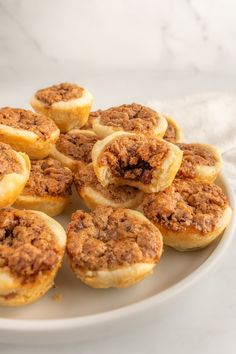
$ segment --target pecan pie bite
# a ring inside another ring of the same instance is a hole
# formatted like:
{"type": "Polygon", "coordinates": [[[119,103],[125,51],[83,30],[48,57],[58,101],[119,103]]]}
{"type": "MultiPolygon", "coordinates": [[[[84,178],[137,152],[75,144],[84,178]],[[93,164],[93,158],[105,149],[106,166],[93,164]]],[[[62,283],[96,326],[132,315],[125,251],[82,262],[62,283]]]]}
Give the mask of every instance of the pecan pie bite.
{"type": "Polygon", "coordinates": [[[46,293],[53,285],[55,276],[61,264],[65,249],[66,243],[66,235],[64,230],[60,224],[45,214],[38,211],[19,210],[12,208],[0,210],[0,304],[8,306],[18,306],[27,304],[34,301],[46,293]]]}
{"type": "Polygon", "coordinates": [[[112,134],[95,144],[92,151],[92,157],[95,173],[100,183],[105,187],[110,184],[125,185],[129,185],[137,188],[146,193],[157,192],[165,188],[171,184],[180,166],[182,159],[182,151],[175,145],[158,138],[122,132],[118,132],[112,134]]]}
{"type": "Polygon", "coordinates": [[[68,233],[67,252],[70,264],[76,276],[82,280],[86,284],[96,288],[105,288],[114,287],[121,288],[130,286],[138,282],[151,273],[154,267],[161,258],[163,246],[161,233],[151,222],[140,213],[136,211],[128,209],[114,209],[111,207],[98,207],[93,212],[89,213],[79,210],[74,213],[68,228],[68,233]]]}
{"type": "Polygon", "coordinates": [[[222,160],[221,155],[217,148],[209,144],[193,143],[190,144],[182,143],[177,145],[183,152],[183,158],[182,163],[178,172],[175,178],[188,178],[204,182],[214,182],[218,175],[222,167],[222,160]]]}
{"type": "Polygon", "coordinates": [[[5,107],[0,109],[0,141],[11,145],[15,150],[24,152],[28,154],[31,159],[40,159],[48,156],[51,152],[52,148],[59,136],[59,130],[53,121],[49,118],[45,116],[34,113],[29,110],[5,107]]]}
{"type": "Polygon", "coordinates": [[[116,107],[112,107],[106,110],[100,110],[98,117],[94,119],[93,124],[93,129],[97,135],[101,138],[103,138],[115,132],[120,131],[136,133],[148,135],[153,135],[162,138],[167,128],[167,123],[166,119],[155,111],[150,108],[136,103],[131,104],[126,104],[116,107]]]}
{"type": "Polygon", "coordinates": [[[136,188],[130,186],[126,186],[108,185],[107,187],[103,187],[98,180],[95,174],[92,164],[89,164],[75,174],[74,179],[75,185],[78,193],[81,198],[84,202],[88,208],[93,209],[100,205],[107,206],[111,206],[115,208],[134,208],[138,206],[141,202],[143,197],[143,192],[142,192],[136,188]]]}
{"type": "Polygon", "coordinates": [[[190,180],[175,179],[171,186],[159,193],[146,195],[140,208],[146,217],[158,227],[162,234],[164,243],[165,244],[181,251],[189,251],[205,247],[218,237],[227,226],[229,224],[232,212],[225,195],[220,187],[214,184],[198,182],[190,180]]]}
{"type": "Polygon", "coordinates": [[[31,105],[35,111],[43,114],[53,119],[59,128],[61,132],[66,132],[76,127],[79,128],[86,124],[93,101],[93,97],[86,89],[79,86],[75,84],[69,83],[63,83],[51,86],[37,91],[30,101],[31,105]]]}
{"type": "Polygon", "coordinates": [[[31,163],[31,170],[28,182],[26,184],[24,189],[17,199],[14,205],[16,208],[38,210],[44,212],[50,216],[55,216],[61,213],[70,200],[71,190],[73,179],[71,170],[62,166],[60,162],[51,158],[49,158],[42,160],[33,160],[31,163]]]}
{"type": "Polygon", "coordinates": [[[164,139],[172,143],[178,143],[182,142],[183,138],[183,134],[181,129],[177,123],[174,119],[168,116],[163,116],[166,118],[168,125],[165,133],[163,137],[163,139],[164,139]]]}
{"type": "Polygon", "coordinates": [[[58,160],[65,166],[72,170],[76,170],[81,167],[83,167],[92,161],[91,152],[94,145],[99,139],[94,132],[89,130],[84,130],[74,129],[66,133],[61,133],[59,138],[52,151],[51,156],[58,160]]]}
{"type": "Polygon", "coordinates": [[[0,141],[0,208],[11,206],[15,201],[23,189],[29,177],[30,169],[30,160],[26,154],[14,151],[8,144],[2,143],[0,141]]]}

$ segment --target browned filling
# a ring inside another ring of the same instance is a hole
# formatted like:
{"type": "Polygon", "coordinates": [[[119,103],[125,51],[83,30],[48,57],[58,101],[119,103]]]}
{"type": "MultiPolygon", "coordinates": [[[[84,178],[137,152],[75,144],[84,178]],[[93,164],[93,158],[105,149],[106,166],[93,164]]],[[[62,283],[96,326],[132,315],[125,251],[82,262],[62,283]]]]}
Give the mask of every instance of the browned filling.
{"type": "Polygon", "coordinates": [[[0,142],[0,179],[1,179],[6,175],[12,173],[21,173],[22,169],[22,167],[18,159],[17,158],[15,153],[9,145],[5,144],[0,142]]]}
{"type": "Polygon", "coordinates": [[[71,187],[73,180],[72,173],[69,169],[62,166],[60,162],[51,158],[49,158],[42,160],[31,160],[31,170],[29,179],[22,193],[23,195],[44,196],[56,196],[65,197],[71,195],[71,187]]]}
{"type": "Polygon", "coordinates": [[[76,187],[79,193],[82,188],[86,187],[90,187],[98,192],[103,196],[108,199],[117,202],[115,203],[120,203],[125,202],[136,197],[137,193],[141,192],[135,188],[128,186],[118,186],[110,184],[108,187],[103,187],[99,182],[96,177],[92,164],[90,164],[84,168],[79,170],[75,177],[75,181],[76,187]]]}
{"type": "Polygon", "coordinates": [[[21,278],[22,283],[34,281],[37,276],[45,272],[51,271],[56,265],[58,261],[58,256],[61,252],[56,243],[54,234],[52,232],[39,217],[30,211],[11,209],[2,209],[0,212],[0,270],[9,271],[14,275],[21,278]]]}
{"type": "Polygon", "coordinates": [[[183,152],[183,158],[181,166],[178,172],[176,177],[179,178],[195,178],[196,176],[196,172],[195,167],[199,165],[210,166],[214,166],[216,162],[216,159],[213,153],[208,149],[200,144],[187,144],[181,143],[183,144],[177,144],[177,145],[183,152]]]}
{"type": "Polygon", "coordinates": [[[163,162],[168,152],[168,147],[163,141],[156,138],[146,138],[145,136],[122,136],[117,138],[107,145],[99,160],[99,165],[108,165],[113,176],[117,178],[121,178],[129,180],[139,181],[144,184],[149,184],[152,179],[153,171],[160,169],[163,162]]]}
{"type": "Polygon", "coordinates": [[[54,122],[49,118],[45,116],[34,113],[28,110],[13,108],[5,107],[0,109],[0,124],[15,128],[22,129],[28,131],[33,132],[38,135],[41,139],[45,140],[49,138],[54,131],[58,130],[58,129],[54,122]]]}
{"type": "Polygon", "coordinates": [[[152,132],[155,127],[157,126],[159,117],[157,113],[153,110],[147,107],[143,106],[139,104],[134,103],[129,105],[125,104],[118,107],[113,107],[109,109],[100,112],[100,120],[103,125],[118,127],[122,127],[126,131],[136,131],[142,133],[148,133],[152,132]]]}
{"type": "Polygon", "coordinates": [[[92,130],[93,128],[93,122],[95,118],[99,117],[101,110],[96,110],[98,111],[90,112],[87,123],[80,129],[87,130],[92,130]]]}
{"type": "Polygon", "coordinates": [[[168,124],[167,129],[163,138],[164,139],[168,141],[168,142],[175,143],[176,141],[176,129],[173,123],[168,120],[168,124]]]}
{"type": "Polygon", "coordinates": [[[182,231],[192,227],[204,234],[213,231],[217,223],[228,203],[226,197],[220,187],[214,184],[203,183],[199,183],[188,180],[180,180],[176,179],[170,187],[160,193],[147,195],[144,199],[143,204],[143,210],[146,217],[151,221],[173,231],[182,231]]]}
{"type": "Polygon", "coordinates": [[[14,299],[17,295],[18,294],[14,291],[12,292],[11,292],[5,295],[0,295],[0,297],[5,299],[6,300],[10,300],[14,299]]]}
{"type": "Polygon", "coordinates": [[[81,270],[90,270],[94,271],[108,269],[115,269],[119,267],[133,265],[131,264],[144,262],[151,263],[159,261],[161,250],[161,237],[159,231],[151,224],[141,221],[137,218],[128,214],[127,209],[114,209],[110,207],[99,207],[89,214],[83,211],[79,210],[74,213],[68,228],[68,236],[67,251],[75,267],[81,270]]]}
{"type": "Polygon", "coordinates": [[[38,90],[35,95],[37,99],[44,103],[45,105],[50,106],[54,103],[62,101],[68,101],[72,99],[76,99],[81,97],[83,94],[84,89],[81,87],[75,84],[67,83],[62,83],[60,84],[51,86],[44,89],[38,90]]]}
{"type": "Polygon", "coordinates": [[[60,134],[60,136],[56,144],[57,150],[61,152],[63,154],[75,160],[85,162],[83,163],[88,163],[92,162],[91,152],[94,145],[99,139],[96,135],[88,135],[78,132],[76,133],[71,132],[64,134],[60,134]]]}

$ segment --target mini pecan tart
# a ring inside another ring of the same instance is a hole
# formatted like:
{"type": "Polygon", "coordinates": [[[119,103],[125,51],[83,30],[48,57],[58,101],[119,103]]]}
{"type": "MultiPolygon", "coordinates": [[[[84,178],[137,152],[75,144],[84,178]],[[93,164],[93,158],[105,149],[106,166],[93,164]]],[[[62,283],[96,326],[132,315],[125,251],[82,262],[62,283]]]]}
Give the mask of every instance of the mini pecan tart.
{"type": "Polygon", "coordinates": [[[93,129],[99,137],[103,138],[109,135],[118,131],[122,131],[156,136],[162,138],[167,128],[167,123],[166,119],[155,111],[148,107],[135,103],[132,104],[125,104],[118,107],[113,107],[106,110],[100,111],[98,117],[94,119],[93,124],[93,129]]]}
{"type": "Polygon", "coordinates": [[[11,206],[15,201],[20,194],[24,187],[29,177],[30,169],[30,160],[26,154],[14,151],[10,146],[4,143],[0,143],[0,208],[11,206]]]}
{"type": "Polygon", "coordinates": [[[73,179],[71,170],[62,166],[60,162],[51,158],[49,158],[42,160],[33,160],[31,163],[31,170],[28,182],[26,184],[24,189],[17,199],[14,205],[16,208],[38,210],[44,212],[50,216],[55,216],[61,213],[70,200],[71,190],[73,179]]]}
{"type": "Polygon", "coordinates": [[[59,130],[53,121],[48,117],[34,113],[29,110],[5,107],[0,109],[0,141],[11,145],[15,150],[24,152],[28,154],[30,158],[39,159],[46,157],[50,154],[52,148],[59,136],[59,130]]]}
{"type": "Polygon", "coordinates": [[[177,145],[183,152],[183,158],[182,163],[178,172],[175,178],[189,178],[204,182],[214,182],[218,175],[222,167],[222,160],[221,155],[217,148],[209,144],[193,143],[189,144],[183,143],[177,145]]]}
{"type": "Polygon", "coordinates": [[[107,206],[111,206],[115,208],[134,208],[141,204],[143,196],[143,192],[142,192],[136,188],[130,186],[126,186],[108,185],[107,187],[103,187],[98,180],[95,174],[92,163],[77,171],[74,177],[75,185],[78,193],[81,198],[84,202],[88,208],[93,209],[100,205],[107,206]]]}
{"type": "Polygon", "coordinates": [[[81,279],[86,284],[96,288],[105,288],[114,287],[121,288],[130,286],[138,282],[150,274],[162,255],[163,246],[161,233],[150,221],[137,211],[126,209],[115,209],[101,206],[97,208],[90,214],[80,210],[76,211],[72,216],[68,229],[67,251],[71,267],[77,277],[81,279]]]}
{"type": "Polygon", "coordinates": [[[122,132],[117,132],[96,143],[93,148],[92,153],[92,157],[95,173],[100,183],[105,187],[110,184],[125,185],[129,185],[137,188],[147,193],[157,192],[165,188],[171,184],[180,166],[182,159],[182,152],[177,146],[159,138],[122,132]]]}
{"type": "Polygon", "coordinates": [[[80,167],[83,167],[92,161],[91,152],[94,145],[99,139],[94,132],[89,130],[84,130],[74,129],[69,132],[65,133],[66,134],[61,133],[59,138],[52,151],[51,156],[58,160],[65,166],[72,170],[76,170],[80,167]]]}
{"type": "Polygon", "coordinates": [[[62,132],[66,132],[76,127],[79,128],[86,124],[92,104],[93,100],[93,96],[86,89],[79,86],[75,84],[69,83],[60,83],[62,84],[55,85],[42,89],[38,90],[32,98],[30,102],[32,106],[36,112],[41,113],[53,119],[59,128],[62,132]]]}
{"type": "Polygon", "coordinates": [[[178,143],[182,142],[183,138],[183,134],[181,129],[177,123],[174,119],[170,117],[165,115],[164,117],[166,118],[168,124],[167,129],[163,137],[163,139],[164,139],[172,143],[178,143]]]}
{"type": "Polygon", "coordinates": [[[158,227],[162,234],[164,243],[165,244],[181,251],[189,251],[205,247],[218,237],[230,222],[232,211],[229,205],[226,197],[220,187],[214,184],[197,182],[190,180],[186,180],[176,179],[170,187],[159,193],[146,195],[140,208],[146,217],[158,227]]]}
{"type": "Polygon", "coordinates": [[[61,264],[65,249],[66,243],[66,235],[64,230],[60,224],[45,214],[39,211],[18,210],[13,208],[0,210],[0,304],[8,306],[18,306],[27,304],[34,301],[46,293],[53,285],[55,276],[61,264]]]}

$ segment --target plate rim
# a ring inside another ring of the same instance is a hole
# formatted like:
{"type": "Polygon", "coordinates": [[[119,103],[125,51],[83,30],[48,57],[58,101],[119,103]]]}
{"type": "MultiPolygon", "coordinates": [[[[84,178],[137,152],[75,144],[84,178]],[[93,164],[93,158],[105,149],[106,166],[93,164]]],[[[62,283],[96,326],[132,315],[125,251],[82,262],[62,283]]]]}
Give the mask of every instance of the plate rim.
{"type": "MultiPolygon", "coordinates": [[[[212,268],[220,259],[229,245],[233,236],[236,225],[236,219],[233,216],[230,223],[224,232],[217,246],[203,263],[191,273],[184,278],[168,288],[158,293],[136,302],[132,304],[126,305],[116,309],[89,315],[65,318],[49,319],[14,319],[0,318],[0,330],[7,331],[29,332],[50,331],[77,329],[96,325],[97,324],[112,322],[132,316],[155,307],[172,298],[188,288],[208,272],[212,269],[212,268]]],[[[232,210],[235,211],[235,198],[233,189],[222,171],[218,177],[223,185],[229,200],[232,210]]]]}

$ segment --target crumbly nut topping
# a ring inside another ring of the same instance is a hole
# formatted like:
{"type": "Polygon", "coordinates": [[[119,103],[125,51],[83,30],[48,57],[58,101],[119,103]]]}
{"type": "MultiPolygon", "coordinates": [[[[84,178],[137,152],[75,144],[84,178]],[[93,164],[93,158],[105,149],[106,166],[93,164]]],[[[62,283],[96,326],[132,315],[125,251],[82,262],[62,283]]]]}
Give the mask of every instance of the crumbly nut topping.
{"type": "Polygon", "coordinates": [[[108,165],[111,170],[112,175],[117,178],[124,178],[124,179],[140,181],[144,184],[149,184],[152,179],[153,170],[156,170],[161,167],[162,163],[166,156],[169,150],[166,143],[157,138],[151,138],[139,135],[122,136],[115,139],[108,144],[101,155],[99,162],[100,165],[108,165]]]}
{"type": "Polygon", "coordinates": [[[84,88],[81,87],[75,84],[69,83],[62,83],[60,84],[51,86],[44,89],[38,90],[35,95],[37,99],[44,103],[45,105],[50,106],[54,103],[62,101],[68,101],[72,99],[76,99],[81,97],[83,94],[84,88]]]}
{"type": "Polygon", "coordinates": [[[90,112],[87,122],[81,129],[86,130],[92,130],[93,128],[93,122],[95,118],[99,117],[101,110],[96,110],[98,111],[90,112]]]}
{"type": "Polygon", "coordinates": [[[183,158],[182,163],[176,177],[179,178],[195,178],[196,176],[196,172],[195,167],[198,165],[210,166],[214,166],[216,162],[216,159],[212,151],[210,150],[206,147],[200,144],[186,144],[182,143],[177,145],[183,152],[183,158]]]}
{"type": "Polygon", "coordinates": [[[157,112],[148,107],[146,107],[136,103],[126,104],[116,107],[111,108],[100,112],[100,119],[102,124],[109,126],[122,127],[124,131],[134,131],[142,133],[152,133],[154,128],[158,125],[159,116],[157,112]]]}
{"type": "Polygon", "coordinates": [[[144,262],[149,263],[157,262],[160,258],[162,245],[160,231],[150,223],[143,222],[136,217],[129,214],[126,209],[114,209],[110,207],[99,207],[89,214],[83,211],[79,210],[74,213],[68,228],[68,236],[67,251],[72,260],[75,267],[81,270],[88,270],[95,271],[97,270],[116,269],[120,267],[144,262]]]}
{"type": "Polygon", "coordinates": [[[31,160],[31,170],[29,179],[22,193],[23,195],[44,196],[56,196],[65,197],[71,195],[71,188],[73,180],[72,172],[67,168],[63,167],[60,162],[51,158],[47,158],[43,160],[31,160]]]}
{"type": "Polygon", "coordinates": [[[31,112],[32,111],[22,109],[5,107],[0,109],[0,124],[15,128],[26,130],[34,133],[38,135],[41,139],[45,140],[49,138],[54,131],[58,130],[58,129],[54,122],[49,118],[45,116],[31,112]]]}
{"type": "Polygon", "coordinates": [[[92,164],[90,164],[83,168],[78,170],[74,178],[76,187],[79,193],[82,188],[86,187],[90,187],[98,192],[108,199],[120,203],[125,202],[135,197],[140,191],[134,187],[126,186],[118,186],[110,184],[109,186],[105,187],[102,186],[97,179],[92,164]]]}
{"type": "Polygon", "coordinates": [[[0,179],[1,179],[6,175],[12,173],[21,173],[22,169],[22,167],[13,149],[8,145],[0,142],[0,179]]]}
{"type": "Polygon", "coordinates": [[[52,270],[58,262],[58,256],[61,252],[56,242],[54,234],[38,216],[30,211],[20,210],[10,208],[0,210],[0,269],[11,272],[15,276],[20,278],[23,283],[27,282],[34,281],[37,276],[52,270]]]}
{"type": "Polygon", "coordinates": [[[77,132],[78,133],[68,132],[70,133],[61,134],[56,144],[56,146],[57,150],[61,152],[63,154],[75,160],[85,162],[83,163],[88,163],[92,162],[91,152],[94,145],[99,139],[96,135],[87,135],[83,133],[77,132]]]}
{"type": "Polygon", "coordinates": [[[174,125],[171,121],[168,121],[168,124],[167,129],[164,135],[163,139],[167,140],[167,141],[172,143],[176,143],[176,129],[174,125]]]}
{"type": "Polygon", "coordinates": [[[214,184],[192,182],[192,180],[186,180],[176,179],[170,187],[163,191],[155,194],[146,195],[143,202],[143,207],[144,215],[151,221],[158,225],[158,224],[176,232],[185,230],[189,228],[194,228],[204,234],[213,231],[217,223],[228,203],[226,197],[220,187],[214,184]]]}

